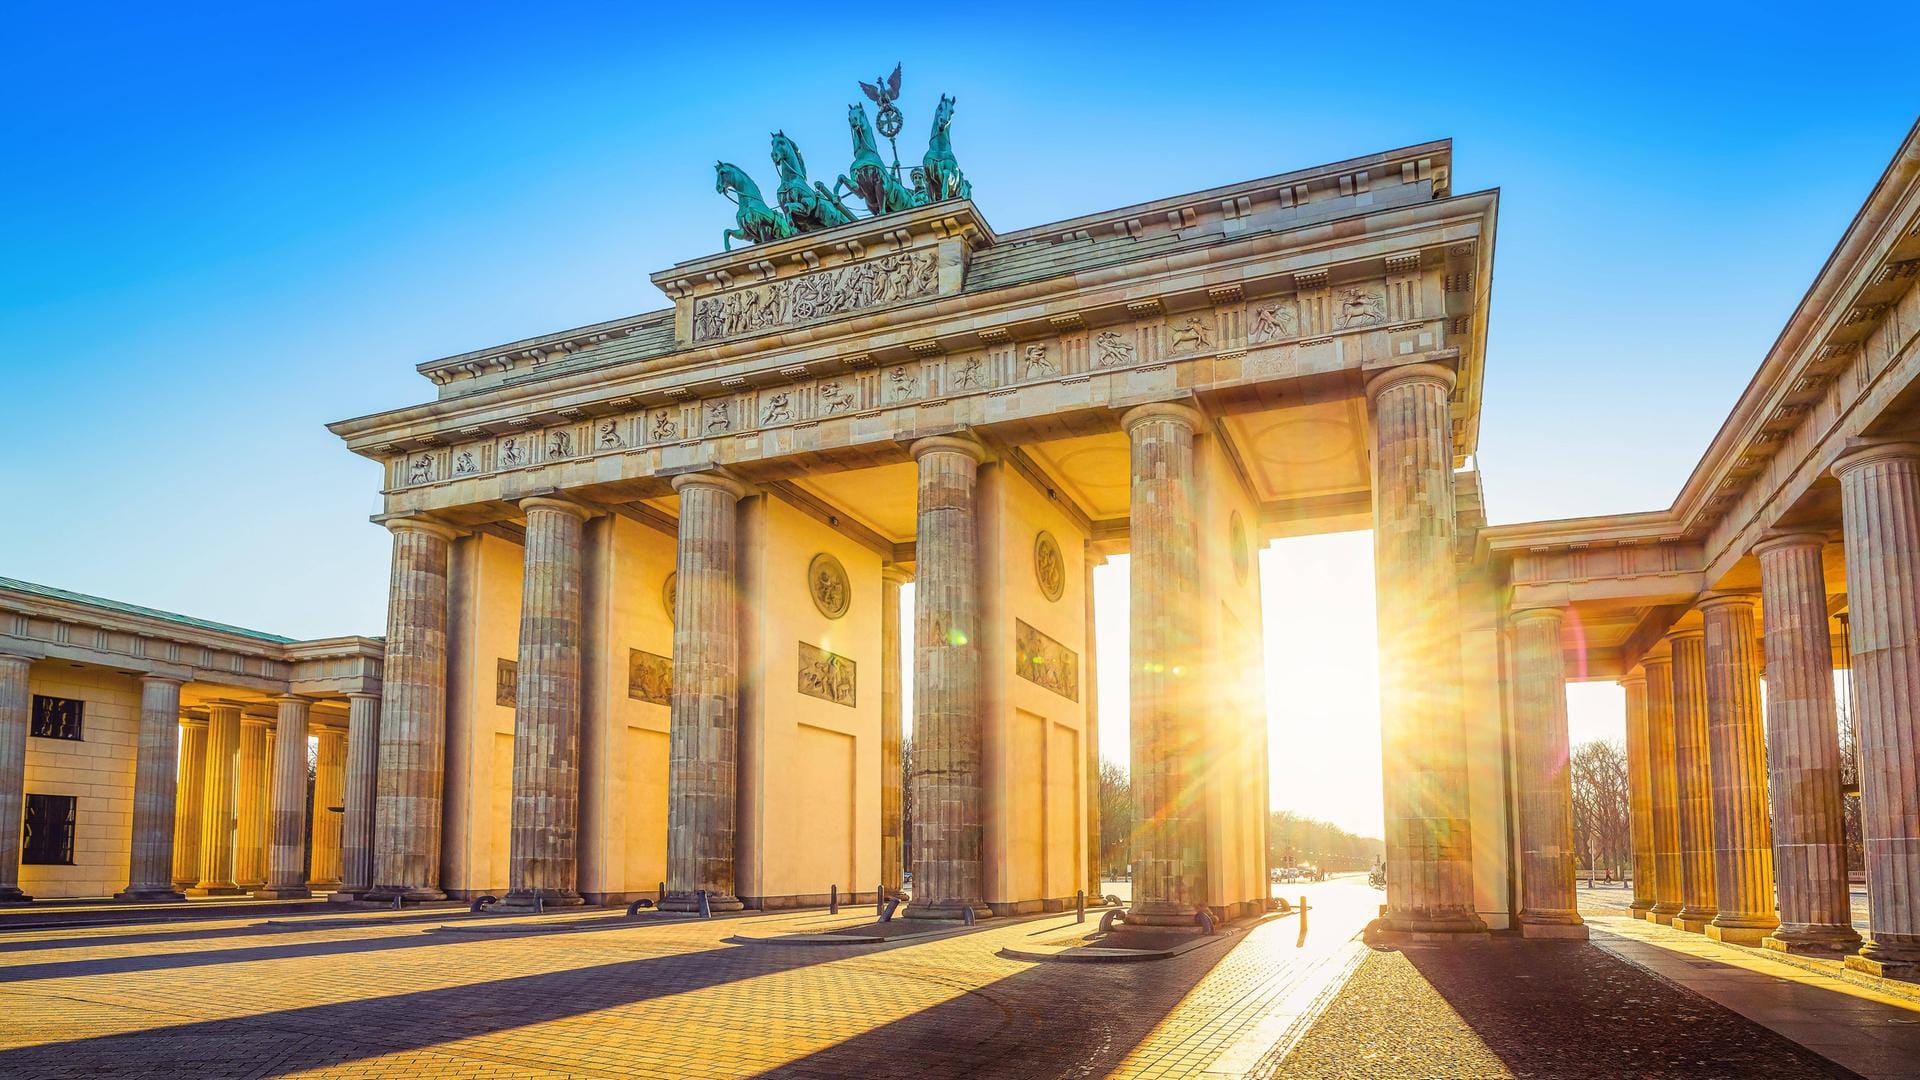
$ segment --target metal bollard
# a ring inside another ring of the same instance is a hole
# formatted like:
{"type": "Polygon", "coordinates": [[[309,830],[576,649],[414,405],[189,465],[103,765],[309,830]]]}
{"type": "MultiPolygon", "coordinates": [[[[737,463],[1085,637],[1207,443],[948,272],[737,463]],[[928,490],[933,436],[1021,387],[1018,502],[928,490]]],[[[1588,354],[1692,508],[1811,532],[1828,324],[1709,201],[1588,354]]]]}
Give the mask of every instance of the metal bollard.
{"type": "Polygon", "coordinates": [[[1084,923],[1086,919],[1086,894],[1084,890],[1079,890],[1076,895],[1076,923],[1084,923]]]}
{"type": "Polygon", "coordinates": [[[655,907],[654,901],[643,898],[635,900],[628,905],[626,912],[628,918],[636,917],[639,911],[643,909],[650,909],[655,907]]]}
{"type": "Polygon", "coordinates": [[[470,913],[478,913],[488,906],[499,903],[498,897],[489,894],[485,894],[475,898],[472,902],[470,909],[470,913]]]}
{"type": "Polygon", "coordinates": [[[970,904],[963,909],[963,922],[965,926],[971,927],[975,925],[975,914],[970,904]]]}
{"type": "Polygon", "coordinates": [[[1123,912],[1117,908],[1112,908],[1105,912],[1100,920],[1099,929],[1101,933],[1112,933],[1116,921],[1123,921],[1123,912]]]}
{"type": "Polygon", "coordinates": [[[536,913],[544,913],[544,894],[536,894],[535,899],[536,903],[535,907],[536,913]]]}
{"type": "Polygon", "coordinates": [[[839,897],[837,884],[832,884],[830,888],[829,911],[830,915],[837,915],[839,906],[839,897]]]}
{"type": "Polygon", "coordinates": [[[885,902],[880,914],[879,921],[883,923],[889,922],[894,915],[900,902],[898,898],[889,898],[885,902]]]}
{"type": "Polygon", "coordinates": [[[708,895],[705,889],[697,891],[697,905],[699,917],[703,919],[711,919],[711,910],[708,895]]]}
{"type": "Polygon", "coordinates": [[[664,903],[667,897],[667,891],[665,882],[661,881],[658,886],[656,902],[656,907],[664,907],[664,903]]]}
{"type": "Polygon", "coordinates": [[[876,915],[881,921],[885,921],[886,891],[884,885],[876,885],[876,915]]]}
{"type": "Polygon", "coordinates": [[[1204,934],[1210,936],[1215,933],[1215,925],[1212,913],[1208,910],[1203,908],[1195,914],[1195,923],[1200,926],[1204,934]]]}
{"type": "Polygon", "coordinates": [[[393,900],[392,910],[399,911],[403,909],[403,901],[401,896],[396,895],[393,900]]]}

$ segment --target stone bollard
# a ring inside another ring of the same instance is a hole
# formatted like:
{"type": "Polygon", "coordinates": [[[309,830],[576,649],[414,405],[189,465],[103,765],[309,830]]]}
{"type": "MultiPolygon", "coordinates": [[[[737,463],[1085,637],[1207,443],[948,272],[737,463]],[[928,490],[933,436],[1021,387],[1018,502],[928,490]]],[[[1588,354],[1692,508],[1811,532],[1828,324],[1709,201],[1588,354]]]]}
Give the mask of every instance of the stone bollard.
{"type": "Polygon", "coordinates": [[[1076,923],[1084,923],[1086,918],[1086,894],[1084,889],[1077,891],[1076,898],[1076,923]]]}
{"type": "Polygon", "coordinates": [[[877,885],[876,890],[876,917],[882,917],[880,921],[885,921],[884,914],[887,900],[884,885],[877,885]]]}
{"type": "Polygon", "coordinates": [[[703,919],[711,919],[711,909],[708,895],[706,890],[698,890],[697,895],[697,902],[698,916],[703,919]]]}
{"type": "Polygon", "coordinates": [[[839,906],[839,897],[837,883],[830,886],[829,911],[830,915],[837,915],[839,906]]]}
{"type": "Polygon", "coordinates": [[[973,909],[970,904],[963,909],[963,922],[965,926],[971,927],[975,925],[975,914],[973,909]]]}

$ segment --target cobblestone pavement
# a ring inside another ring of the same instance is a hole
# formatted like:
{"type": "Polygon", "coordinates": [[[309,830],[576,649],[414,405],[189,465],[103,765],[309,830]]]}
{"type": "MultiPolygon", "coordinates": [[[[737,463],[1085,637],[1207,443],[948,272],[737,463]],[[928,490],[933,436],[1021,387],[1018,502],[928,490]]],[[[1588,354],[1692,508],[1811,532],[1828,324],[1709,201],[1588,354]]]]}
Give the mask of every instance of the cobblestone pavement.
{"type": "Polygon", "coordinates": [[[1272,1060],[1275,1046],[1306,1027],[1311,1003],[1330,993],[1358,955],[1352,938],[1378,898],[1363,886],[1326,884],[1304,943],[1292,915],[1164,962],[1122,965],[1031,963],[1001,958],[997,950],[1061,928],[1072,916],[985,923],[971,931],[874,945],[788,946],[728,943],[732,935],[817,932],[869,920],[870,910],[834,917],[813,911],[717,919],[631,922],[599,911],[509,918],[450,912],[370,913],[0,933],[0,1076],[25,1077],[120,1075],[833,1076],[880,1073],[925,1077],[1245,1074],[1272,1060]]]}
{"type": "Polygon", "coordinates": [[[1283,1063],[1282,1076],[1380,1078],[1487,1077],[1850,1077],[1855,1075],[1787,1039],[1615,955],[1586,943],[1497,940],[1481,946],[1413,947],[1398,951],[1372,951],[1283,1063]]]}

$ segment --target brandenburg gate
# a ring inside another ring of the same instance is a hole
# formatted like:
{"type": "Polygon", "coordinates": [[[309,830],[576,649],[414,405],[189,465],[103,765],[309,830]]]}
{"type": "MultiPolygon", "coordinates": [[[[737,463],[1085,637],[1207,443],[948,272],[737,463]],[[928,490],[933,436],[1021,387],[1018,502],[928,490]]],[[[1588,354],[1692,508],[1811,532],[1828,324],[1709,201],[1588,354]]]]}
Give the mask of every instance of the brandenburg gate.
{"type": "Polygon", "coordinates": [[[420,364],[439,392],[433,401],[331,425],[352,450],[380,463],[393,553],[371,879],[353,890],[372,899],[499,895],[508,906],[663,897],[669,909],[797,906],[911,886],[909,915],[944,918],[1058,909],[1100,889],[1093,567],[1130,554],[1131,775],[1137,814],[1129,923],[1180,924],[1266,909],[1268,768],[1257,549],[1274,537],[1374,528],[1386,720],[1390,933],[1476,932],[1509,925],[1508,812],[1500,706],[1500,595],[1492,574],[1460,576],[1455,555],[1483,522],[1469,458],[1475,452],[1497,195],[1450,191],[1450,144],[1441,141],[1001,234],[973,202],[944,137],[954,103],[943,98],[925,165],[907,182],[876,157],[863,106],[849,111],[857,161],[834,188],[807,181],[797,147],[776,135],[777,207],[734,165],[718,165],[715,184],[740,207],[722,251],[653,274],[671,307],[420,364]],[[902,787],[902,684],[912,665],[912,774],[902,787]],[[898,615],[904,583],[913,582],[911,649],[898,615]],[[838,192],[857,193],[874,213],[854,217],[838,192]],[[902,837],[902,800],[911,795],[913,836],[902,837]]]}

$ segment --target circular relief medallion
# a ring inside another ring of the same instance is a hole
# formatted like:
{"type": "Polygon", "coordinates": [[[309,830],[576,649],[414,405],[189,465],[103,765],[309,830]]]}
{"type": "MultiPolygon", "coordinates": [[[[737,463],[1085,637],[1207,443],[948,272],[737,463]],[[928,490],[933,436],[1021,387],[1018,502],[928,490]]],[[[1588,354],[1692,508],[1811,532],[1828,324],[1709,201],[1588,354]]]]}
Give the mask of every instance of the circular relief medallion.
{"type": "Polygon", "coordinates": [[[670,623],[676,621],[677,615],[677,570],[668,574],[663,585],[662,594],[662,600],[664,608],[670,623]]]}
{"type": "Polygon", "coordinates": [[[850,606],[851,594],[850,584],[844,567],[836,557],[827,553],[819,553],[811,561],[808,571],[808,586],[816,607],[829,618],[837,619],[845,615],[850,606]]]}
{"type": "Polygon", "coordinates": [[[1238,511],[1233,511],[1230,520],[1230,543],[1232,564],[1238,580],[1244,582],[1250,570],[1250,553],[1248,539],[1242,517],[1238,511]]]}
{"type": "Polygon", "coordinates": [[[1059,601],[1063,594],[1066,572],[1063,556],[1057,543],[1050,533],[1041,530],[1036,538],[1034,550],[1034,566],[1037,581],[1042,594],[1048,601],[1059,601]]]}

